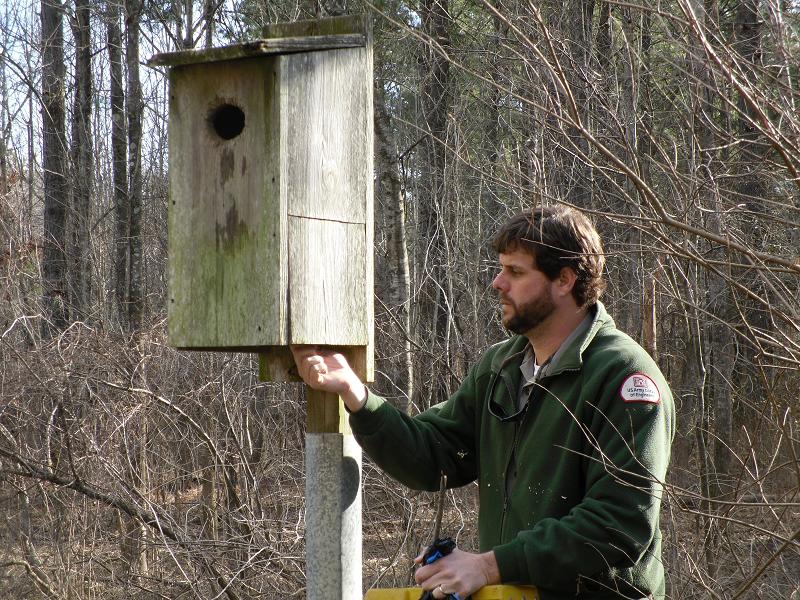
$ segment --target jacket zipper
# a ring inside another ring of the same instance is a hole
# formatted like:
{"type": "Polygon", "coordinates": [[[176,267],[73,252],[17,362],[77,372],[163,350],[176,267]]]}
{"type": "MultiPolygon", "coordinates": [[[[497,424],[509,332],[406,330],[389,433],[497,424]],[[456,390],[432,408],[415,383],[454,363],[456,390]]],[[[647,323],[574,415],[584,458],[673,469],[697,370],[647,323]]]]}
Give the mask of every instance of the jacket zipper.
{"type": "MultiPolygon", "coordinates": [[[[506,519],[509,506],[509,494],[508,483],[509,470],[515,459],[518,443],[519,433],[527,416],[528,408],[534,399],[535,390],[529,398],[523,410],[522,416],[515,424],[515,430],[511,453],[505,469],[503,485],[503,507],[501,516],[500,531],[501,540],[504,540],[504,532],[506,519]]],[[[547,373],[542,379],[554,377],[565,373],[576,372],[580,372],[580,367],[574,368],[567,368],[551,373],[547,373]]],[[[498,371],[499,376],[506,364],[515,354],[505,359],[498,371]]],[[[508,385],[504,378],[508,392],[508,385]]],[[[537,384],[541,385],[540,380],[537,384]]]]}
{"type": "MultiPolygon", "coordinates": [[[[512,450],[505,468],[503,487],[503,507],[501,517],[500,530],[501,540],[504,539],[504,528],[510,501],[508,483],[509,471],[513,462],[515,461],[519,439],[519,434],[524,424],[527,417],[528,409],[533,401],[537,401],[539,396],[536,392],[542,390],[541,386],[538,390],[534,390],[531,394],[523,409],[521,417],[515,424],[515,429],[512,450]]],[[[581,369],[566,369],[555,374],[547,374],[548,378],[554,375],[567,372],[578,371],[581,369]]]]}
{"type": "Polygon", "coordinates": [[[521,418],[515,424],[515,429],[512,449],[505,469],[503,485],[503,508],[501,516],[500,532],[501,540],[504,540],[504,533],[505,523],[509,505],[509,492],[508,485],[509,471],[515,460],[519,438],[519,434],[527,414],[528,407],[530,403],[530,398],[524,407],[521,418]]]}

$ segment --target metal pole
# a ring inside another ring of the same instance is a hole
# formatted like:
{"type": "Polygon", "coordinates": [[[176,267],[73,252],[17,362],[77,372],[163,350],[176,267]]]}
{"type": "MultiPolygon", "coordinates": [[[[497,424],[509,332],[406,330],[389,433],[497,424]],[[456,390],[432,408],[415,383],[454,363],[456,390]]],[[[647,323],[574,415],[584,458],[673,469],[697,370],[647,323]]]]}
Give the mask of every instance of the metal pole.
{"type": "MultiPolygon", "coordinates": [[[[361,449],[350,433],[312,431],[311,418],[306,439],[306,534],[306,600],[329,600],[334,597],[346,600],[362,600],[362,588],[361,449]]],[[[319,401],[340,405],[340,400],[334,395],[313,392],[308,395],[310,403],[319,401]]],[[[317,422],[314,428],[332,429],[335,421],[328,419],[327,427],[317,422]]],[[[345,418],[338,418],[335,428],[341,429],[345,418]]]]}

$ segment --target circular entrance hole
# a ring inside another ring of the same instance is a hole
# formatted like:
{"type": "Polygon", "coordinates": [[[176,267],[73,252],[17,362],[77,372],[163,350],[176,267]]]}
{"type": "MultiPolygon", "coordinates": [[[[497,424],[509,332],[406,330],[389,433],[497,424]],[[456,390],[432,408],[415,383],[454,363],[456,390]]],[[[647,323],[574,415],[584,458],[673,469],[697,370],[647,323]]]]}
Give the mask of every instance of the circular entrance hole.
{"type": "Polygon", "coordinates": [[[225,140],[229,140],[235,138],[243,131],[245,124],[245,113],[238,107],[231,104],[223,104],[212,111],[209,117],[209,122],[215,133],[225,140]]]}

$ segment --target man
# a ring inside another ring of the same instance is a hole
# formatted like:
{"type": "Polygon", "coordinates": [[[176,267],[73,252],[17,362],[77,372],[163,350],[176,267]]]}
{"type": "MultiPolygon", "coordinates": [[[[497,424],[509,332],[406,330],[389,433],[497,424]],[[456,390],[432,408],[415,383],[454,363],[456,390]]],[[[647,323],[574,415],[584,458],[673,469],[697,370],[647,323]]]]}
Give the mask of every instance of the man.
{"type": "Polygon", "coordinates": [[[438,599],[457,593],[462,599],[487,584],[514,583],[538,586],[542,600],[664,598],[659,509],[672,438],[674,411],[669,387],[654,361],[629,337],[618,331],[598,299],[603,290],[603,249],[598,234],[586,217],[572,208],[539,208],[516,215],[496,235],[493,245],[499,255],[500,271],[492,283],[499,296],[504,326],[517,335],[490,348],[471,369],[458,391],[448,400],[415,417],[408,417],[365,388],[340,354],[304,347],[293,348],[301,376],[310,386],[339,394],[348,409],[353,434],[374,461],[396,479],[413,488],[435,490],[443,471],[452,487],[479,480],[479,554],[459,551],[417,570],[416,581],[438,599]]]}

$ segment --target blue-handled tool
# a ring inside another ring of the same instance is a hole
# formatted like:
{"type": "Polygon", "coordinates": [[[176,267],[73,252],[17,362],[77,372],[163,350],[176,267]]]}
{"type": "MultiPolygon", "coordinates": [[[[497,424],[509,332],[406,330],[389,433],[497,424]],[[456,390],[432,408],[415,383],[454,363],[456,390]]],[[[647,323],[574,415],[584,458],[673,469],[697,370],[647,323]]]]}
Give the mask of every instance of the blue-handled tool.
{"type": "Polygon", "coordinates": [[[437,539],[427,548],[422,560],[423,565],[428,565],[445,556],[451,553],[456,546],[455,542],[450,537],[437,539]]]}
{"type": "MultiPolygon", "coordinates": [[[[456,547],[456,542],[450,537],[440,538],[441,522],[446,492],[447,477],[443,472],[440,479],[440,486],[437,509],[433,533],[433,543],[428,546],[422,558],[422,565],[429,565],[443,557],[449,555],[456,547]]],[[[424,591],[419,600],[435,600],[432,591],[424,591]]],[[[458,594],[449,594],[446,600],[462,600],[458,594]]]]}

